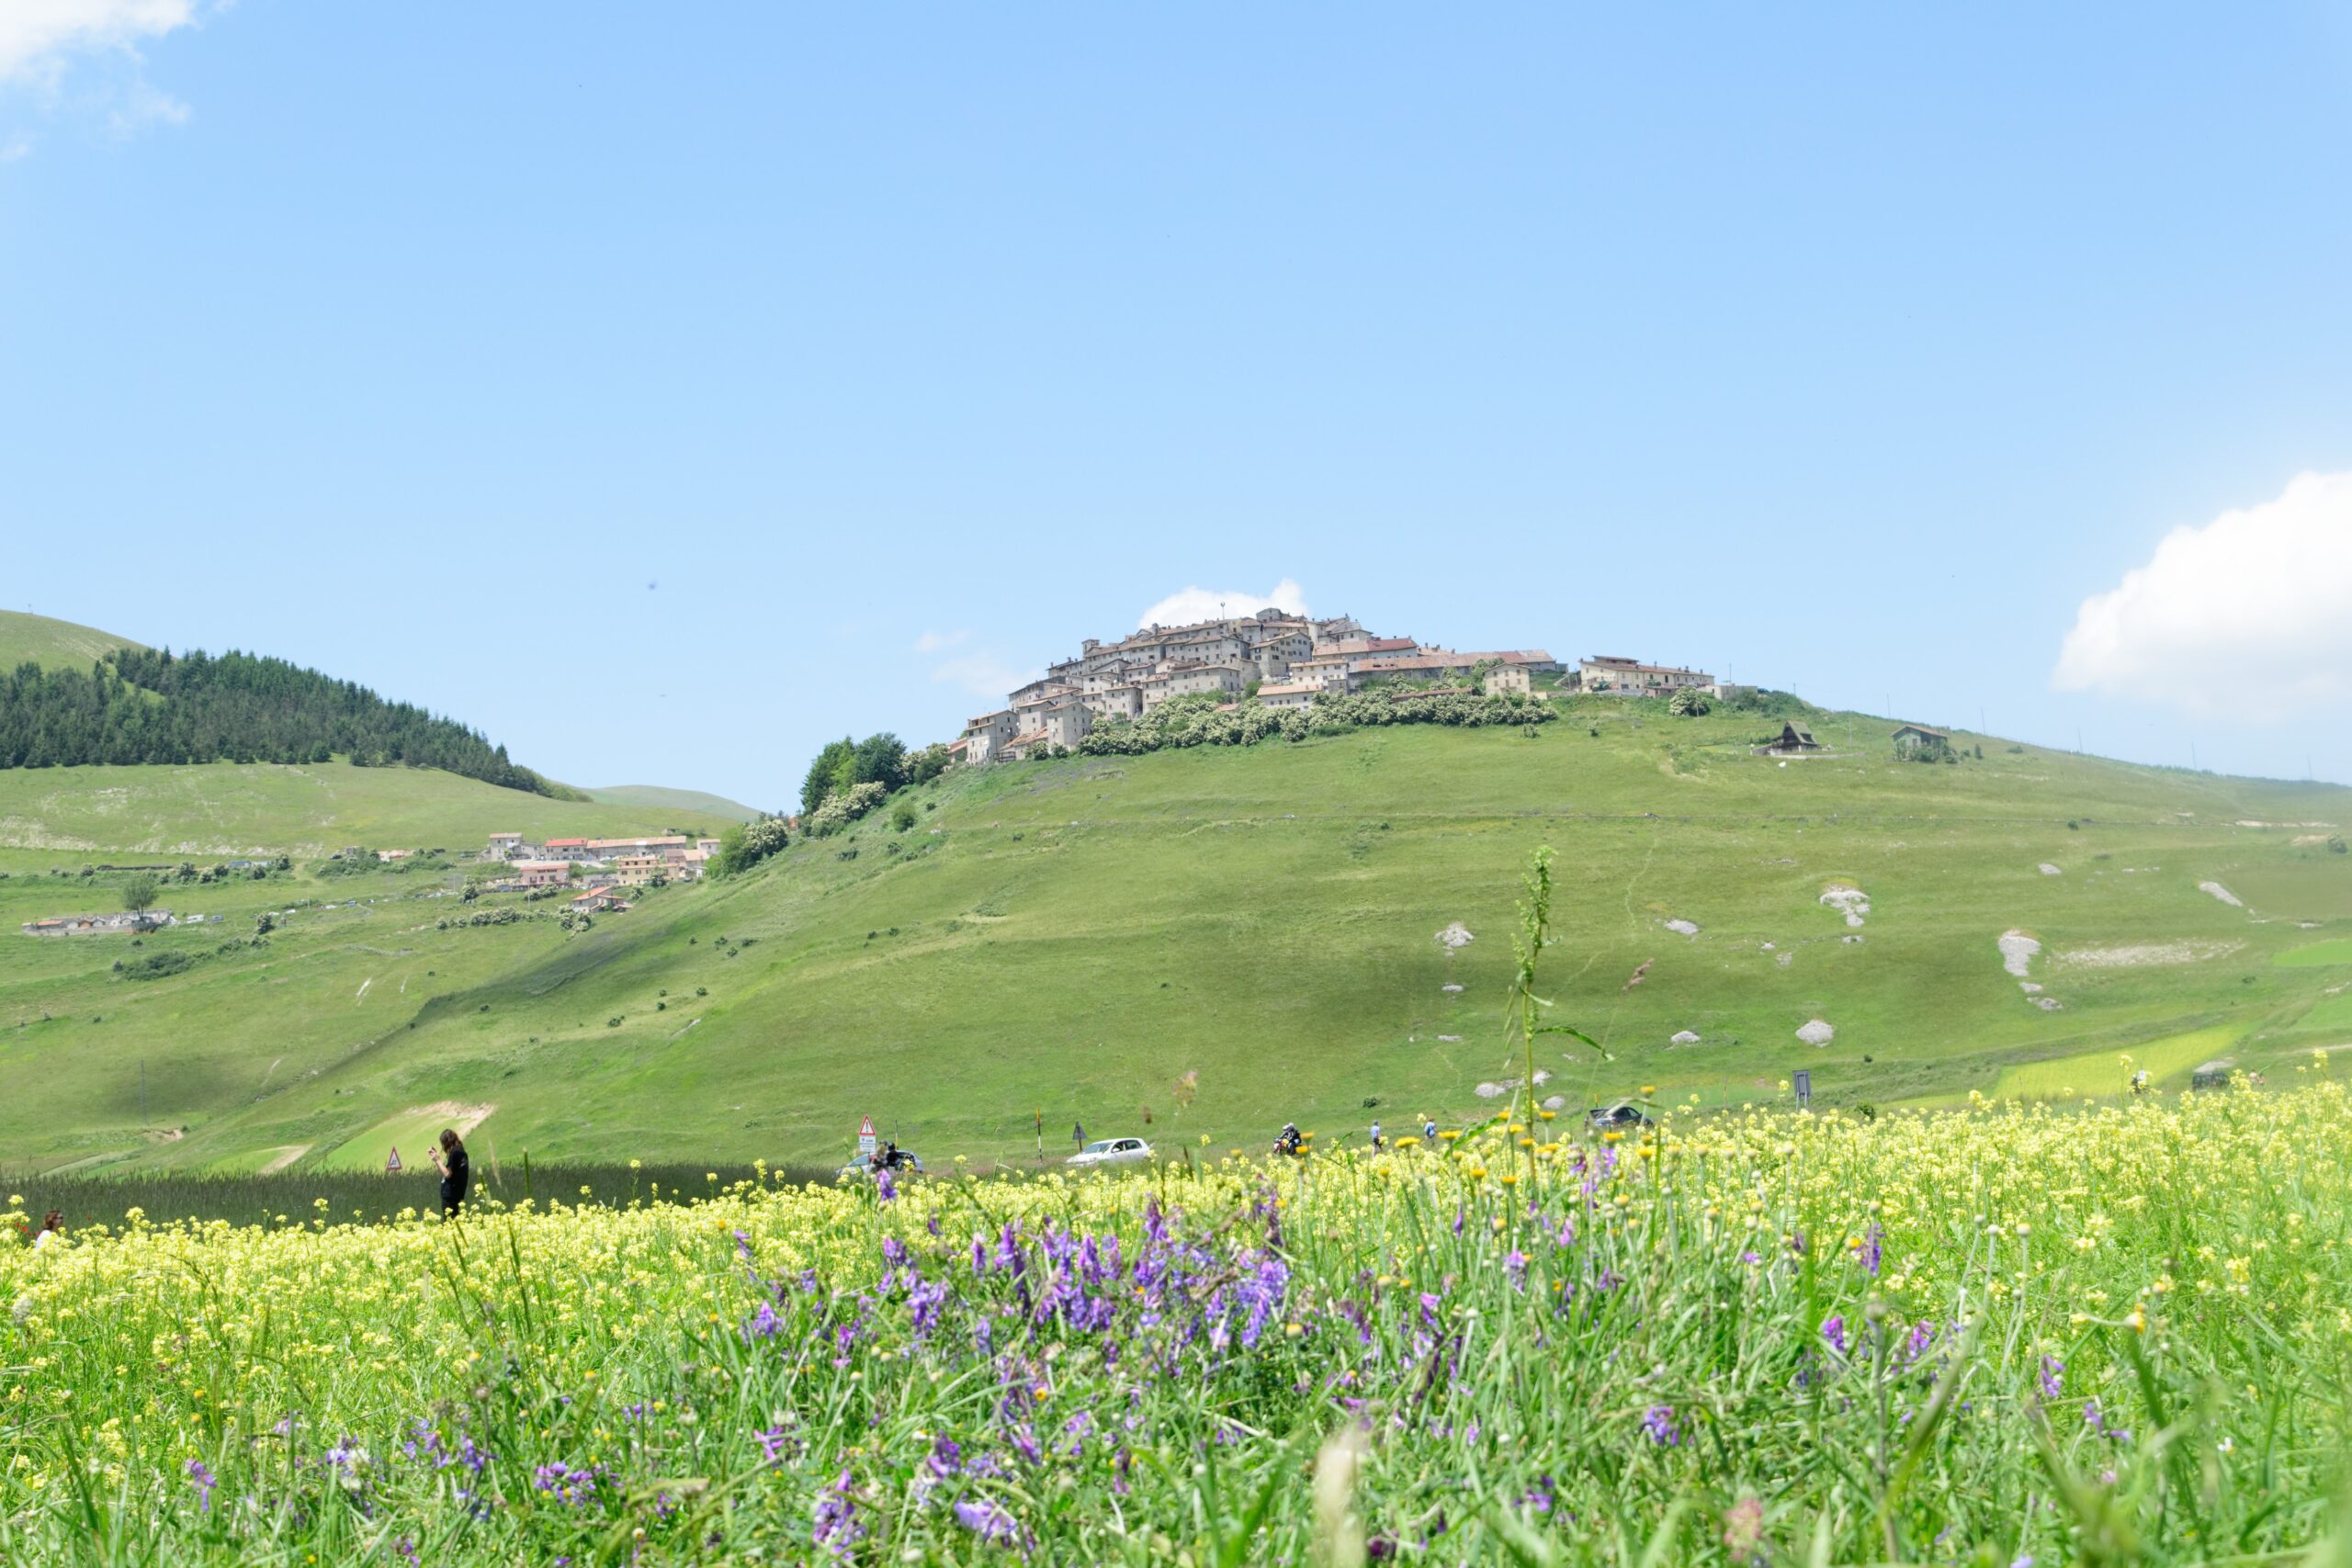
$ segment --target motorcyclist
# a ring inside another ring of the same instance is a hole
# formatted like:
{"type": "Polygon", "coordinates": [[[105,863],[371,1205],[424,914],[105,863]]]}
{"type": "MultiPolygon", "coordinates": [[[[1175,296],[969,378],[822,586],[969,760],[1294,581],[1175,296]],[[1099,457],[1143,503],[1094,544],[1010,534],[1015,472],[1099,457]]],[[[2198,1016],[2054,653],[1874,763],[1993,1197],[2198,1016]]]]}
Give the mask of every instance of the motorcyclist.
{"type": "Polygon", "coordinates": [[[1295,1156],[1300,1153],[1303,1143],[1303,1135],[1295,1122],[1286,1122],[1277,1139],[1275,1145],[1276,1153],[1284,1155],[1295,1156]]]}

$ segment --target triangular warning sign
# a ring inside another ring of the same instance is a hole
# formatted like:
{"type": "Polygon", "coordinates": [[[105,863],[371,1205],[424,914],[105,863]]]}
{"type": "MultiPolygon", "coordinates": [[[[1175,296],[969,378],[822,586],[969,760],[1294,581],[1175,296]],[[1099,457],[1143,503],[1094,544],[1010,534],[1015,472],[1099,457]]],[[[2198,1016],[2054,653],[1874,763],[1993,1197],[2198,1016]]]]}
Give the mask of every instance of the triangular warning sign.
{"type": "Polygon", "coordinates": [[[870,1116],[862,1117],[859,1136],[863,1138],[870,1138],[876,1136],[876,1131],[870,1116]]]}
{"type": "Polygon", "coordinates": [[[396,1146],[390,1150],[386,1168],[387,1173],[398,1173],[403,1168],[396,1146]]]}

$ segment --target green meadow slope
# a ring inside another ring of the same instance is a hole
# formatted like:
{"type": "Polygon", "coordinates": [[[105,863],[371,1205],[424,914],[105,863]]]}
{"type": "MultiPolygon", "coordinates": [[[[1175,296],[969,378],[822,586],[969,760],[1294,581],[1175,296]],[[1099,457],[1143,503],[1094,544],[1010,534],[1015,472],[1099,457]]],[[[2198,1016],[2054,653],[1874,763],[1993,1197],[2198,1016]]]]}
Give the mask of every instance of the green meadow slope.
{"type": "Polygon", "coordinates": [[[583,790],[590,799],[602,803],[686,811],[732,821],[752,821],[762,814],[758,809],[709,793],[650,785],[618,785],[583,790]]]}
{"type": "Polygon", "coordinates": [[[46,666],[85,665],[119,648],[143,648],[138,641],[90,627],[23,612],[0,611],[0,669],[12,669],[28,661],[46,666]]]}
{"type": "MultiPolygon", "coordinates": [[[[1572,1107],[1648,1084],[1713,1105],[1769,1098],[1801,1066],[1827,1103],[1925,1103],[1982,1092],[2115,1094],[2127,1051],[2172,1085],[2216,1055],[2290,1078],[2307,1050],[2352,1039],[2352,860],[2325,842],[2352,824],[2352,791],[2148,769],[1984,740],[1984,758],[1945,767],[1894,762],[1884,720],[1826,715],[1815,728],[1835,754],[1783,764],[1750,754],[1754,717],[1668,718],[1657,705],[1587,698],[1539,732],[1396,728],[1261,747],[1028,763],[954,774],[910,793],[918,821],[901,833],[882,815],[725,883],[664,888],[574,934],[537,903],[506,926],[442,926],[467,910],[431,875],[228,886],[224,927],[151,936],[143,952],[187,950],[187,972],[138,981],[113,973],[120,940],[0,938],[0,1146],[25,1163],[371,1164],[439,1118],[479,1120],[476,1145],[495,1156],[814,1159],[842,1155],[863,1112],[932,1157],[1018,1158],[1043,1112],[1047,1151],[1067,1150],[1073,1128],[1250,1147],[1289,1117],[1337,1136],[1369,1121],[1474,1115],[1509,1066],[1499,1028],[1517,876],[1536,845],[1555,848],[1560,900],[1543,986],[1614,1058],[1552,1048],[1540,1065],[1572,1107]],[[214,951],[264,906],[290,910],[265,947],[214,951]],[[2018,976],[2003,967],[2007,932],[2041,943],[2018,976]],[[1868,897],[1858,926],[1822,895],[1843,886],[1868,897]],[[1837,1032],[1824,1047],[1796,1038],[1816,1018],[1837,1032]]],[[[263,840],[266,805],[239,805],[235,830],[175,825],[157,804],[137,811],[24,801],[0,774],[7,830],[102,840],[263,840]]],[[[491,829],[549,830],[533,813],[612,812],[490,792],[506,810],[441,808],[446,833],[354,831],[358,840],[469,844],[491,829]]],[[[0,887],[10,924],[59,901],[58,879],[20,873],[0,887]]],[[[277,842],[335,838],[309,825],[277,829],[277,842]]]]}

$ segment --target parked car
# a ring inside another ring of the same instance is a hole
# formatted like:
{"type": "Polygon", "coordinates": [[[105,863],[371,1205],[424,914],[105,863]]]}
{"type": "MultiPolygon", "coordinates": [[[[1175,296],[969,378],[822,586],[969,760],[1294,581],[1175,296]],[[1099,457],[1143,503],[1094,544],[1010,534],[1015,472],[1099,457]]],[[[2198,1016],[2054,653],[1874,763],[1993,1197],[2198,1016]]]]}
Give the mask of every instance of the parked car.
{"type": "Polygon", "coordinates": [[[1065,1162],[1069,1167],[1082,1168],[1146,1163],[1153,1156],[1148,1145],[1141,1139],[1131,1137],[1095,1140],[1065,1162]]]}
{"type": "Polygon", "coordinates": [[[1627,1130],[1649,1125],[1650,1119],[1635,1105],[1629,1101],[1622,1101],[1611,1106],[1589,1109],[1588,1112],[1588,1126],[1594,1131],[1627,1130]]]}

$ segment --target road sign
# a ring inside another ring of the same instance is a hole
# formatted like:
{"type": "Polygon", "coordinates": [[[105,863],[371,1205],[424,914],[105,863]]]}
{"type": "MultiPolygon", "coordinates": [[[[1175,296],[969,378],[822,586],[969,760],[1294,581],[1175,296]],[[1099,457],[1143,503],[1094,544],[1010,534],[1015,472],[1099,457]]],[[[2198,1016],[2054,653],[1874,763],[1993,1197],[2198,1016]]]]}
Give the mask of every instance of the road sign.
{"type": "Polygon", "coordinates": [[[862,1118],[857,1140],[858,1153],[861,1157],[870,1158],[876,1151],[877,1140],[871,1115],[862,1118]]]}
{"type": "Polygon", "coordinates": [[[1809,1106],[1812,1090],[1810,1070],[1799,1069],[1792,1073],[1792,1084],[1798,1102],[1801,1107],[1809,1106]]]}
{"type": "Polygon", "coordinates": [[[398,1173],[403,1169],[396,1146],[390,1149],[386,1168],[387,1173],[398,1173]]]}

